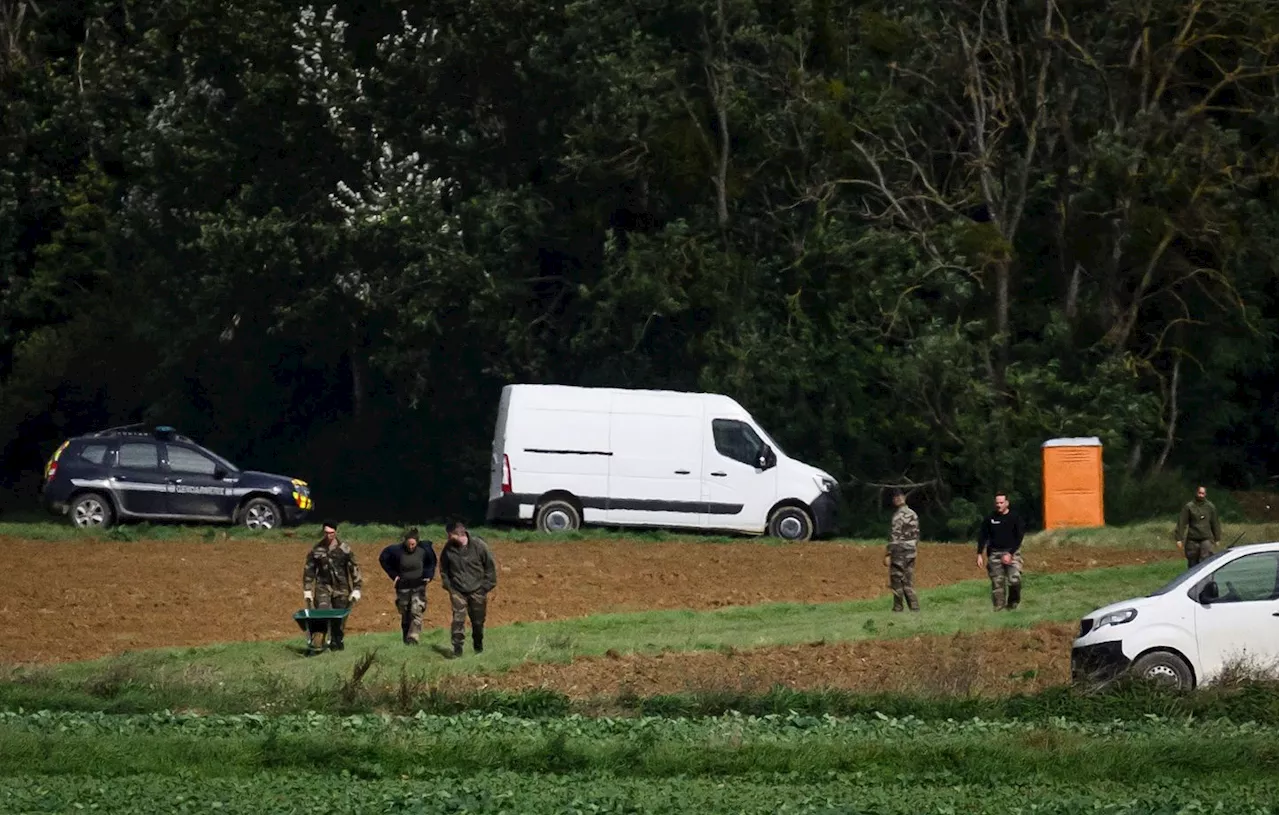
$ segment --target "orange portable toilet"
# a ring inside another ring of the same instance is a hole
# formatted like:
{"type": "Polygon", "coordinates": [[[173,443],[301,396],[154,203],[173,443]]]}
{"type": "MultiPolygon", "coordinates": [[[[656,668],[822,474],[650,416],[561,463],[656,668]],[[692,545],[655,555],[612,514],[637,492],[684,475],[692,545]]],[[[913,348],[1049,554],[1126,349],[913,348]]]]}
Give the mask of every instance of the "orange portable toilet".
{"type": "Polygon", "coordinates": [[[1043,471],[1043,501],[1045,529],[1080,527],[1098,527],[1104,525],[1102,443],[1097,437],[1052,439],[1042,443],[1043,471]]]}

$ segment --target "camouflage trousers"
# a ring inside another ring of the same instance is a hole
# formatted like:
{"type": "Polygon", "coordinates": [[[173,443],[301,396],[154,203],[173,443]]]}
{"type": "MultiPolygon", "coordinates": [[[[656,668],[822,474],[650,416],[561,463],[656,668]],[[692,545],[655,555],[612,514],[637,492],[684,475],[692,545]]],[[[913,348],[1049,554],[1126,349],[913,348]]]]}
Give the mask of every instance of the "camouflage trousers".
{"type": "Polygon", "coordinates": [[[415,643],[419,641],[423,625],[423,618],[427,608],[426,585],[414,588],[404,589],[397,589],[395,604],[401,617],[402,637],[405,643],[415,643]]]}
{"type": "MultiPolygon", "coordinates": [[[[318,609],[343,609],[352,607],[347,587],[338,587],[326,585],[316,585],[314,592],[314,607],[318,609]]],[[[334,620],[329,622],[327,637],[329,647],[334,650],[342,650],[344,646],[345,620],[334,620]]],[[[311,649],[316,652],[325,648],[326,633],[322,631],[313,631],[311,635],[311,649]]]]}
{"type": "Polygon", "coordinates": [[[482,591],[464,593],[449,591],[452,612],[451,629],[451,640],[456,651],[462,647],[465,637],[465,625],[469,615],[472,630],[473,646],[476,650],[482,649],[484,627],[487,604],[487,594],[482,591]]]}
{"type": "Polygon", "coordinates": [[[1184,554],[1186,558],[1188,570],[1193,567],[1213,554],[1212,541],[1208,540],[1194,541],[1189,540],[1184,542],[1184,554]]]}
{"type": "Polygon", "coordinates": [[[893,607],[895,611],[902,611],[904,600],[911,610],[919,611],[919,603],[914,588],[914,572],[917,551],[915,547],[891,546],[889,550],[889,587],[893,594],[893,607]]]}
{"type": "Polygon", "coordinates": [[[1011,610],[1018,606],[1021,596],[1022,568],[1023,563],[1020,554],[1013,554],[1011,563],[1006,565],[1001,562],[1002,552],[991,552],[987,559],[987,572],[990,580],[993,606],[996,611],[1007,607],[1011,610]]]}

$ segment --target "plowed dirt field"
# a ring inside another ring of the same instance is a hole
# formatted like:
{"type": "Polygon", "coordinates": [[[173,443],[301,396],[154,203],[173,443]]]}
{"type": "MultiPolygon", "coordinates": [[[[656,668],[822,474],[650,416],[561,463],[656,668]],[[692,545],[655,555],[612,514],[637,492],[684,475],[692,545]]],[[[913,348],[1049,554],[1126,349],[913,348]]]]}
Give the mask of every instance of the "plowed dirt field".
{"type": "MultiPolygon", "coordinates": [[[[78,660],[145,648],[295,637],[297,632],[290,615],[301,606],[301,568],[309,543],[202,542],[52,543],[0,538],[4,562],[0,577],[0,662],[13,664],[78,660]]],[[[773,602],[830,602],[887,595],[881,548],[831,543],[780,546],[757,543],[643,543],[603,541],[564,543],[518,543],[490,540],[499,568],[499,584],[489,606],[489,624],[568,618],[595,613],[678,608],[703,609],[773,602]]],[[[347,626],[350,633],[395,629],[391,584],[377,565],[378,545],[354,545],[365,579],[363,599],[347,626]]],[[[1098,549],[1026,551],[1024,568],[1032,575],[1168,559],[1176,553],[1098,549]]],[[[917,587],[925,588],[983,576],[968,545],[922,545],[917,568],[917,587]]],[[[447,601],[437,581],[430,589],[428,626],[447,625],[447,601]]]]}

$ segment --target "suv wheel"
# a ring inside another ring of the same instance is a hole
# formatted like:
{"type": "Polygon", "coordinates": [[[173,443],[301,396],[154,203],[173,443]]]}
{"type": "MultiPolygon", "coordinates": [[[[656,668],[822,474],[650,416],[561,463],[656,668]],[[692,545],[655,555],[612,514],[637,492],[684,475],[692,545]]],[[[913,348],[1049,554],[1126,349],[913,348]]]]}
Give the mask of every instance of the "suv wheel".
{"type": "Polygon", "coordinates": [[[241,522],[245,527],[255,530],[270,530],[280,525],[281,515],[277,506],[271,500],[263,498],[255,498],[246,503],[241,513],[241,522]]]}
{"type": "Polygon", "coordinates": [[[70,507],[68,515],[72,524],[80,528],[102,528],[109,527],[114,519],[114,513],[108,500],[100,494],[94,493],[86,493],[76,498],[70,507]]]}

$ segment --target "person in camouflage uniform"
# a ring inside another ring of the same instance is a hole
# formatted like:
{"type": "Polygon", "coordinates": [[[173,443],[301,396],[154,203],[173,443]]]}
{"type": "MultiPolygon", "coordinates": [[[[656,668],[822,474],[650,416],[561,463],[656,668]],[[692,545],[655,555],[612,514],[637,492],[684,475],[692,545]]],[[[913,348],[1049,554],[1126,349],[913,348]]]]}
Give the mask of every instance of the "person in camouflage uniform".
{"type": "MultiPolygon", "coordinates": [[[[308,553],[303,570],[303,597],[307,606],[319,609],[349,609],[361,597],[362,575],[351,548],[337,537],[337,523],[328,522],[323,525],[323,536],[308,553]]],[[[329,646],[331,650],[343,651],[345,620],[334,620],[329,625],[329,646]]],[[[313,631],[311,639],[311,651],[323,650],[326,634],[313,631]]]]}
{"type": "Polygon", "coordinates": [[[1207,500],[1207,492],[1205,486],[1199,486],[1196,491],[1196,497],[1182,508],[1178,520],[1176,533],[1177,547],[1183,551],[1189,569],[1213,554],[1213,547],[1219,543],[1222,536],[1219,518],[1214,504],[1207,500]]]}
{"type": "Polygon", "coordinates": [[[402,542],[387,546],[380,554],[379,563],[394,585],[396,596],[395,605],[401,616],[402,640],[407,645],[418,645],[427,604],[426,586],[434,577],[438,562],[430,540],[420,541],[418,530],[412,527],[403,534],[402,542]]]}
{"type": "Polygon", "coordinates": [[[885,557],[885,564],[889,570],[889,586],[893,593],[893,612],[903,612],[904,600],[912,612],[919,611],[919,603],[914,588],[914,572],[919,536],[918,516],[906,503],[905,495],[900,491],[894,491],[893,502],[896,510],[891,520],[890,538],[885,557]]]}
{"type": "Polygon", "coordinates": [[[462,656],[465,637],[465,625],[468,615],[471,621],[473,648],[476,653],[482,653],[488,595],[496,588],[497,578],[496,565],[485,541],[478,536],[470,534],[462,522],[452,521],[446,527],[448,538],[439,555],[439,572],[443,588],[448,592],[452,609],[451,636],[454,658],[462,656]]]}

